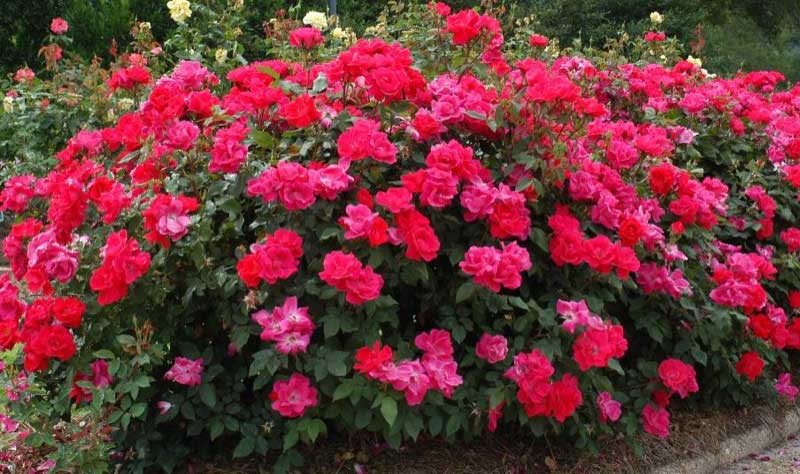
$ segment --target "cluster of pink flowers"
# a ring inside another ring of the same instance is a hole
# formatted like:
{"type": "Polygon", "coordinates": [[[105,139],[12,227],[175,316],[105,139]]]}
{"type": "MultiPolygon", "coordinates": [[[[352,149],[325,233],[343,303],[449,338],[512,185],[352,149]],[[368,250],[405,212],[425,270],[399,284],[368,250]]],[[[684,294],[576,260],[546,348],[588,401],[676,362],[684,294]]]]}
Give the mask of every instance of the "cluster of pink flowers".
{"type": "Polygon", "coordinates": [[[499,292],[502,287],[513,290],[520,287],[522,280],[520,273],[529,270],[532,265],[528,251],[520,246],[514,241],[509,244],[504,244],[500,250],[494,247],[470,247],[466,253],[463,260],[459,265],[463,272],[473,277],[476,284],[486,287],[495,292],[499,292]]]}
{"type": "Polygon", "coordinates": [[[429,390],[438,390],[447,398],[452,397],[453,391],[464,382],[457,372],[457,364],[453,357],[452,343],[449,331],[434,329],[430,331],[418,334],[415,339],[415,346],[424,352],[421,359],[394,361],[391,347],[381,345],[377,340],[372,347],[367,346],[358,350],[355,356],[354,368],[368,378],[392,385],[394,389],[404,393],[407,403],[412,406],[421,404],[429,390]]]}
{"type": "Polygon", "coordinates": [[[769,259],[758,253],[742,253],[734,249],[726,255],[724,263],[716,261],[712,262],[713,274],[711,278],[717,285],[710,293],[710,297],[715,303],[732,308],[743,308],[747,313],[762,309],[767,303],[767,292],[760,283],[761,279],[772,280],[778,272],[769,259]]]}
{"type": "Polygon", "coordinates": [[[264,244],[253,244],[250,249],[251,253],[243,257],[237,264],[237,271],[241,280],[250,288],[257,287],[262,280],[274,285],[278,280],[287,279],[298,271],[300,260],[303,254],[303,240],[299,235],[292,231],[285,229],[278,229],[272,234],[266,235],[264,244]]]}
{"type": "Polygon", "coordinates": [[[251,317],[262,329],[260,336],[263,341],[274,342],[278,351],[284,354],[289,354],[293,355],[299,352],[305,352],[310,342],[311,336],[316,326],[308,313],[308,307],[298,307],[297,297],[287,297],[282,306],[277,306],[271,311],[261,310],[255,313],[251,317]]]}
{"type": "Polygon", "coordinates": [[[345,230],[344,237],[348,240],[366,238],[372,248],[390,241],[388,223],[376,212],[373,211],[369,206],[362,204],[356,205],[347,205],[345,209],[346,216],[339,219],[339,223],[345,230]]]}
{"type": "Polygon", "coordinates": [[[323,269],[318,275],[324,282],[345,293],[345,298],[348,303],[358,305],[377,299],[384,284],[383,277],[375,272],[369,265],[364,265],[352,254],[345,253],[341,251],[334,251],[327,254],[323,261],[323,269]]]}
{"type": "Polygon", "coordinates": [[[208,167],[210,172],[229,173],[236,173],[247,158],[248,148],[243,142],[250,130],[243,121],[237,121],[232,123],[229,127],[219,130],[214,137],[214,142],[211,154],[211,159],[208,167]]]}
{"type": "Polygon", "coordinates": [[[188,214],[195,211],[199,208],[199,203],[195,198],[179,195],[175,196],[166,194],[159,194],[153,199],[148,208],[141,212],[144,219],[144,227],[148,232],[145,237],[149,243],[157,243],[166,248],[170,248],[171,242],[175,242],[187,234],[191,219],[188,214]]]}
{"type": "Polygon", "coordinates": [[[287,210],[293,211],[306,209],[316,202],[317,197],[332,201],[341,193],[347,190],[354,180],[347,172],[347,166],[337,164],[324,166],[320,165],[307,168],[297,163],[288,162],[284,161],[273,167],[268,168],[259,176],[250,180],[247,186],[248,195],[261,197],[265,202],[280,201],[287,210]]]}
{"type": "Polygon", "coordinates": [[[675,269],[670,272],[667,267],[648,262],[641,265],[636,275],[636,282],[644,293],[648,294],[656,292],[667,294],[677,300],[684,296],[690,296],[693,294],[690,283],[685,277],[681,269],[675,269]]]}

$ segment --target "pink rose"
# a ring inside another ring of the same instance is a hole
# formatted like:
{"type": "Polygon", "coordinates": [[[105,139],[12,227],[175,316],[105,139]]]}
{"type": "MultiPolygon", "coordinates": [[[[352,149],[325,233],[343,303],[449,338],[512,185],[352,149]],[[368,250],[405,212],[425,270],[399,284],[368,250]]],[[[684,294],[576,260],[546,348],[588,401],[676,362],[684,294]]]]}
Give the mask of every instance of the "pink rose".
{"type": "Polygon", "coordinates": [[[491,335],[485,332],[480,339],[476,347],[476,355],[490,363],[496,363],[505,359],[507,355],[508,351],[507,339],[501,335],[491,335]]]}

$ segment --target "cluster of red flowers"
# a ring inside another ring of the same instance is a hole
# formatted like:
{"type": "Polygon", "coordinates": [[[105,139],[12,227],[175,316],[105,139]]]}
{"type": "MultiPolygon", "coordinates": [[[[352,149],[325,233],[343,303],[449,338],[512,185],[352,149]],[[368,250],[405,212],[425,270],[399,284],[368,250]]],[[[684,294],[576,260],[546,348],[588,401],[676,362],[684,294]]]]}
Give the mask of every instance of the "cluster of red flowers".
{"type": "Polygon", "coordinates": [[[619,242],[613,243],[606,235],[601,235],[588,239],[584,235],[580,227],[580,223],[570,212],[567,207],[560,207],[553,216],[549,217],[548,224],[553,231],[553,236],[550,241],[549,246],[551,257],[556,265],[561,266],[566,264],[575,265],[586,263],[594,270],[602,274],[608,274],[615,270],[618,277],[624,279],[629,278],[630,273],[639,270],[640,263],[634,250],[619,242]]]}
{"type": "Polygon", "coordinates": [[[129,286],[146,273],[150,266],[151,260],[150,254],[141,250],[137,240],[128,237],[127,231],[122,230],[110,234],[101,252],[103,258],[102,265],[93,272],[90,279],[90,286],[92,290],[98,293],[98,304],[107,305],[121,300],[127,296],[129,286]]]}
{"type": "Polygon", "coordinates": [[[264,244],[253,244],[250,249],[251,253],[243,257],[237,264],[237,271],[241,280],[250,288],[257,287],[262,280],[274,285],[278,280],[287,279],[298,271],[300,260],[303,254],[303,240],[299,235],[292,231],[285,229],[278,229],[272,234],[266,235],[264,244]]]}
{"type": "Polygon", "coordinates": [[[570,374],[564,374],[561,380],[553,382],[551,378],[555,371],[549,359],[538,348],[528,353],[521,352],[515,355],[513,365],[505,373],[505,377],[514,381],[518,385],[517,398],[529,417],[538,416],[545,416],[553,418],[560,422],[564,422],[583,402],[582,394],[578,386],[578,379],[570,374]]]}
{"type": "Polygon", "coordinates": [[[462,377],[457,374],[457,364],[453,357],[454,352],[449,331],[436,329],[416,335],[415,342],[417,348],[423,351],[422,359],[393,361],[393,352],[390,346],[381,346],[380,341],[376,341],[372,347],[363,347],[356,352],[354,369],[369,378],[389,384],[395,389],[404,393],[407,403],[411,406],[421,404],[429,390],[439,390],[445,397],[450,398],[455,388],[463,383],[462,377]]]}
{"type": "MultiPolygon", "coordinates": [[[[102,306],[120,301],[150,267],[152,245],[168,249],[187,236],[205,193],[192,197],[173,191],[185,152],[206,152],[209,181],[233,183],[230,173],[247,180],[247,195],[261,199],[264,212],[312,210],[340,224],[345,248],[324,252],[319,279],[344,294],[346,303],[357,306],[379,299],[384,288],[383,267],[362,264],[363,251],[382,257],[405,245],[405,258],[440,268],[448,258],[478,285],[496,293],[520,288],[531,268],[531,242],[545,249],[556,266],[572,265],[593,276],[616,274],[631,295],[635,289],[669,303],[706,291],[715,304],[746,314],[749,334],[776,349],[800,349],[800,320],[781,308],[782,296],[767,291],[778,276],[776,248],[800,252],[800,228],[785,225],[777,200],[783,193],[753,182],[741,187],[758,214],[753,223],[737,214],[725,181],[679,167],[680,160],[697,152],[695,137],[703,127],[719,127],[726,139],[751,135],[765,144],[768,163],[791,186],[800,190],[800,87],[777,93],[778,73],[752,73],[716,81],[685,60],[672,67],[624,65],[600,69],[584,58],[566,57],[549,62],[528,58],[509,65],[503,54],[504,37],[497,19],[467,9],[453,13],[444,3],[429,6],[443,35],[459,46],[480,47],[480,61],[489,67],[426,78],[416,69],[410,49],[378,39],[361,40],[328,62],[312,65],[273,60],[253,63],[228,72],[231,88],[223,97],[211,92],[220,79],[196,61],[181,61],[170,75],[153,81],[144,56],[131,54],[106,83],[112,95],[152,88],[139,109],[121,117],[116,125],[99,131],[80,130],[56,155],[58,166],[42,178],[27,175],[10,178],[0,192],[0,211],[22,214],[40,200],[48,211],[15,223],[2,245],[13,275],[0,275],[0,348],[24,343],[26,371],[47,369],[50,359],[69,360],[78,350],[71,331],[79,327],[86,307],[78,298],[61,296],[64,284],[86,280],[80,271],[93,235],[81,235],[82,229],[108,229],[129,216],[142,217],[146,249],[124,229],[109,234],[88,283],[102,306]],[[461,219],[483,229],[480,239],[441,253],[444,227],[461,219]],[[717,241],[710,250],[685,242],[700,234],[710,242],[721,237],[723,228],[742,238],[755,228],[755,251],[717,241]],[[249,151],[250,141],[279,141],[280,159],[261,165],[249,151]],[[532,224],[532,211],[550,227],[549,235],[532,224]],[[503,81],[482,80],[484,68],[503,81]],[[504,162],[506,144],[516,161],[504,162]],[[380,116],[383,109],[398,113],[390,119],[380,116]],[[654,113],[665,120],[638,119],[654,113]],[[324,77],[324,93],[315,86],[324,77]],[[483,143],[500,144],[495,152],[483,143]]],[[[517,384],[517,397],[528,416],[546,416],[563,423],[584,402],[578,378],[568,372],[554,380],[556,369],[542,350],[524,351],[518,341],[475,325],[475,356],[491,364],[505,363],[512,346],[516,353],[504,376],[517,384]]],[[[432,389],[449,398],[463,382],[449,331],[435,329],[414,338],[422,357],[395,361],[392,348],[377,342],[356,352],[354,369],[403,393],[409,405],[421,404],[432,389]]],[[[629,350],[623,327],[592,313],[585,301],[557,301],[562,328],[573,336],[572,357],[580,372],[609,367],[629,350]]],[[[279,227],[238,261],[235,269],[246,288],[275,285],[300,273],[304,240],[296,232],[279,227]]],[[[284,304],[251,315],[262,337],[285,355],[309,351],[316,326],[307,309],[280,290],[284,304]]],[[[669,434],[669,402],[674,393],[683,399],[699,390],[694,366],[670,357],[658,366],[659,387],[641,413],[643,429],[659,437],[669,434]]],[[[319,394],[306,376],[298,373],[273,384],[272,408],[285,417],[300,417],[319,402],[319,394]]],[[[190,387],[202,383],[203,359],[177,358],[165,378],[190,387]]],[[[110,382],[106,366],[96,360],[90,373],[78,373],[70,396],[79,403],[92,396],[77,383],[91,380],[98,388],[110,382]]],[[[309,51],[324,43],[322,32],[309,26],[289,32],[289,45],[309,51]]],[[[757,351],[741,354],[735,371],[754,383],[767,364],[757,351]]],[[[619,420],[622,405],[604,390],[596,398],[602,422],[619,420]]],[[[799,391],[783,373],[774,389],[792,399],[799,391]]],[[[488,408],[490,430],[500,421],[505,402],[488,408]]],[[[528,43],[538,53],[548,46],[548,38],[533,34],[528,43]]],[[[34,71],[21,70],[14,76],[20,87],[34,79],[34,71]]],[[[800,308],[800,292],[786,294],[793,311],[800,308]]],[[[665,33],[647,32],[646,42],[665,42],[665,33]]],[[[54,20],[53,33],[64,34],[68,26],[54,20]]],[[[546,272],[547,258],[535,268],[546,272]]]]}

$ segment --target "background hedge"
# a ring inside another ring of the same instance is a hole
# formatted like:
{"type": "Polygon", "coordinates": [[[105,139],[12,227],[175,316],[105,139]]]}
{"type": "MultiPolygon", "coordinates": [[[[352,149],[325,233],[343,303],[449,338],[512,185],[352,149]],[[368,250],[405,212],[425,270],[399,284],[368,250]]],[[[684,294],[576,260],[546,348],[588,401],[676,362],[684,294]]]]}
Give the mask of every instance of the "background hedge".
{"type": "MultiPolygon", "coordinates": [[[[520,18],[533,15],[542,32],[567,44],[576,40],[601,46],[605,39],[624,31],[640,35],[647,26],[647,15],[654,10],[666,15],[664,30],[686,44],[704,45],[703,57],[709,70],[729,74],[738,70],[775,69],[782,71],[791,79],[800,81],[800,13],[795,0],[533,0],[510,1],[500,0],[493,3],[516,9],[520,18]]],[[[157,39],[164,39],[175,25],[169,18],[165,0],[0,0],[4,14],[0,20],[0,43],[13,46],[0,48],[0,71],[7,74],[24,64],[38,65],[37,51],[52,16],[63,16],[73,27],[71,33],[75,41],[74,50],[87,57],[94,55],[107,57],[111,40],[128,41],[128,29],[132,19],[150,21],[157,39]]],[[[299,16],[310,9],[325,11],[327,0],[246,0],[248,19],[244,42],[251,56],[262,54],[263,22],[281,8],[299,16]]],[[[384,3],[366,0],[338,0],[338,9],[342,23],[359,31],[374,23],[384,3]]],[[[477,5],[481,0],[452,0],[448,4],[460,8],[477,5]]],[[[201,0],[205,2],[220,3],[226,0],[201,0]]]]}

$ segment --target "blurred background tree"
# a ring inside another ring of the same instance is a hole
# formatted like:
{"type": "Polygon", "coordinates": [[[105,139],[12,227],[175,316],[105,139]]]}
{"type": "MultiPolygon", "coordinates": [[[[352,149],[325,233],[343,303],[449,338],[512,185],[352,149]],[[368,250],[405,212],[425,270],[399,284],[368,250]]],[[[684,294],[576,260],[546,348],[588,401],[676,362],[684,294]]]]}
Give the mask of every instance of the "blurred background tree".
{"type": "MultiPolygon", "coordinates": [[[[648,16],[651,11],[659,11],[665,16],[664,31],[679,38],[687,47],[687,54],[692,53],[690,45],[703,48],[701,55],[709,72],[732,73],[738,70],[778,69],[795,81],[800,80],[800,9],[796,0],[495,0],[495,4],[510,6],[513,2],[515,15],[534,15],[544,33],[568,45],[578,38],[583,44],[602,46],[606,39],[625,31],[638,36],[650,27],[648,16]]],[[[40,63],[36,55],[52,17],[61,15],[71,24],[70,34],[75,40],[73,50],[86,57],[107,56],[112,39],[123,45],[129,40],[128,30],[134,18],[150,22],[156,38],[164,39],[175,25],[169,17],[165,0],[0,0],[4,14],[0,20],[0,40],[5,46],[0,51],[0,72],[8,73],[25,64],[35,66],[40,63]]],[[[291,11],[300,16],[308,10],[326,11],[327,0],[245,0],[248,22],[242,39],[250,58],[263,55],[263,24],[280,9],[291,11]]],[[[375,22],[385,2],[370,0],[337,0],[341,25],[353,27],[359,33],[375,22]]],[[[448,3],[456,9],[477,6],[481,0],[453,0],[448,3]]],[[[200,2],[226,0],[194,0],[200,2]]]]}

